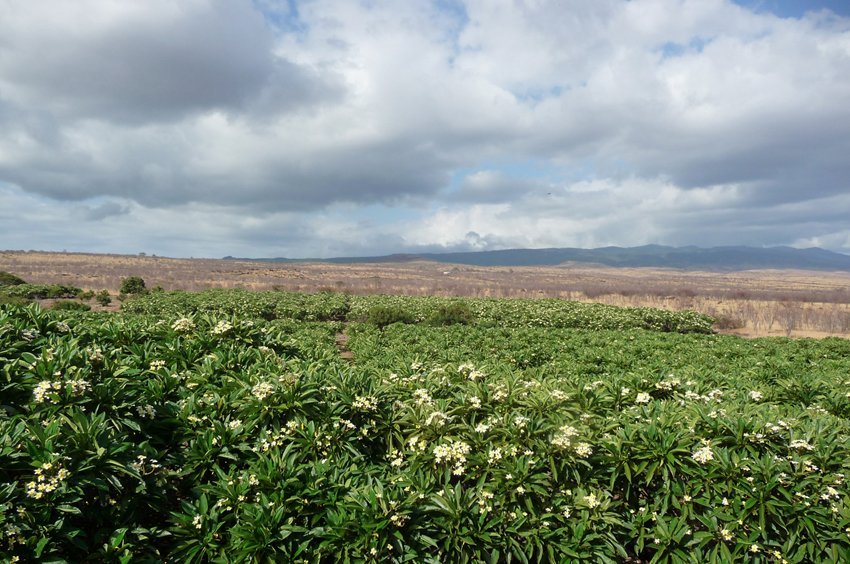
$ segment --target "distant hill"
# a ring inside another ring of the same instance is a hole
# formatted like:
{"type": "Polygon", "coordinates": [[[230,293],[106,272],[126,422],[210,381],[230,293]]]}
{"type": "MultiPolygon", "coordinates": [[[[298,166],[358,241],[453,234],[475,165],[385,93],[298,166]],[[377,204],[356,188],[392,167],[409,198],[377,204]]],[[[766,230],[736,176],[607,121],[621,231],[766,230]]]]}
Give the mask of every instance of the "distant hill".
{"type": "Polygon", "coordinates": [[[850,271],[850,256],[818,248],[799,249],[788,247],[759,248],[742,246],[733,246],[702,248],[693,246],[683,247],[673,247],[657,245],[647,245],[636,247],[607,247],[592,249],[566,248],[531,249],[514,249],[491,251],[441,253],[401,254],[366,257],[342,257],[326,259],[237,259],[276,262],[382,263],[424,260],[444,263],[483,266],[553,266],[569,263],[593,264],[615,267],[647,267],[698,270],[727,271],[761,269],[792,269],[850,271]]]}

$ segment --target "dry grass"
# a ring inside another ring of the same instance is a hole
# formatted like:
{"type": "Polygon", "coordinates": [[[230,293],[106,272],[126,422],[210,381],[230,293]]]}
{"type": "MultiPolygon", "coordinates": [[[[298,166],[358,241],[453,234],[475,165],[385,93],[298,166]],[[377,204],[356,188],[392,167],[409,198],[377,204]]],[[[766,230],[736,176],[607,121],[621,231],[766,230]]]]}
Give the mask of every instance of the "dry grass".
{"type": "Polygon", "coordinates": [[[481,267],[425,262],[339,265],[323,263],[268,263],[206,259],[176,259],[160,257],[0,251],[0,268],[34,283],[54,283],[69,284],[97,291],[104,289],[116,292],[123,277],[142,276],[149,287],[172,289],[243,288],[251,290],[284,290],[308,292],[331,290],[361,294],[376,293],[422,295],[531,298],[548,297],[631,306],[646,306],[670,309],[692,309],[724,318],[730,332],[749,336],[784,335],[817,337],[850,335],[850,273],[780,270],[764,270],[726,273],[634,268],[624,269],[578,265],[550,267],[481,267]]]}

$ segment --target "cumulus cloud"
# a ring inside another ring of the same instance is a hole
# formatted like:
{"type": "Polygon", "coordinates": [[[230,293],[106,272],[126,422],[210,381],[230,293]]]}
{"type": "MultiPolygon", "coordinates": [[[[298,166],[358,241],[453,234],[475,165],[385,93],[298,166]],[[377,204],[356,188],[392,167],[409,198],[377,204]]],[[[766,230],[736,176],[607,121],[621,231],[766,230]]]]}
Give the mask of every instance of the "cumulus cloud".
{"type": "Polygon", "coordinates": [[[50,249],[75,244],[82,250],[114,251],[116,246],[144,245],[146,251],[184,255],[325,256],[418,250],[660,243],[675,244],[799,244],[816,241],[836,250],[850,250],[839,212],[847,209],[850,143],[850,19],[824,0],[807,12],[789,14],[768,3],[721,0],[559,0],[492,2],[486,0],[346,1],[207,0],[126,2],[89,0],[79,2],[0,0],[0,184],[7,205],[30,206],[26,213],[3,216],[2,246],[14,247],[11,228],[50,249]],[[122,244],[121,223],[138,225],[136,240],[122,244]],[[41,213],[51,217],[52,228],[43,230],[41,213]],[[58,213],[70,205],[74,222],[58,213]]]}

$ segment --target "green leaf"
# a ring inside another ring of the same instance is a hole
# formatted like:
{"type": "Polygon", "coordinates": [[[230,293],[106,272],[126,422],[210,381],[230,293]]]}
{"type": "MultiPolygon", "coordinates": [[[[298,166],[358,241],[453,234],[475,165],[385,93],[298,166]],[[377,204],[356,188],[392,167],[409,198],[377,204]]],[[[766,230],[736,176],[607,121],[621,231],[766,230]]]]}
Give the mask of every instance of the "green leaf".
{"type": "Polygon", "coordinates": [[[49,539],[46,537],[41,537],[37,543],[34,551],[34,555],[36,558],[40,558],[43,551],[49,542],[49,539]]]}

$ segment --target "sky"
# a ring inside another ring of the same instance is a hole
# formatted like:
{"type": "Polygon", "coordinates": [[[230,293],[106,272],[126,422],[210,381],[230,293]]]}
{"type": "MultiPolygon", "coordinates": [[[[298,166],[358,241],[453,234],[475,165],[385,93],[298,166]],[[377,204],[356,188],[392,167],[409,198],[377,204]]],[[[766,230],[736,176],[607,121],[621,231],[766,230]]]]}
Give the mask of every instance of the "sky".
{"type": "Polygon", "coordinates": [[[178,257],[328,257],[519,248],[684,245],[816,246],[850,254],[850,0],[180,0],[38,0],[0,0],[0,249],[153,254],[178,257]]]}

